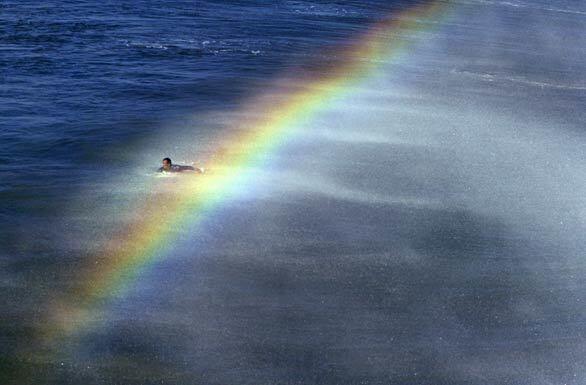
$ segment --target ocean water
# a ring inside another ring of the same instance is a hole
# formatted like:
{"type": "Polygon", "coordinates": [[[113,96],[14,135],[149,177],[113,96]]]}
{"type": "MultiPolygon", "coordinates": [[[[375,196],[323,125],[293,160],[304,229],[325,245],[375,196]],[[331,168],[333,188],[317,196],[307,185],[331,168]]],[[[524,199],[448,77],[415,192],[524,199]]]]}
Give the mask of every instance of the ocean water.
{"type": "Polygon", "coordinates": [[[585,232],[586,228],[586,68],[586,7],[580,2],[458,0],[452,1],[87,1],[5,1],[0,4],[0,383],[21,384],[583,384],[586,380],[585,232]],[[169,156],[179,163],[212,168],[198,180],[213,179],[215,163],[227,147],[236,147],[244,121],[287,115],[283,101],[300,89],[319,95],[319,81],[333,75],[347,79],[339,89],[294,112],[302,116],[276,136],[274,148],[243,167],[206,210],[193,209],[185,176],[157,177],[161,158],[169,156]],[[386,41],[396,49],[378,58],[359,51],[367,33],[385,34],[375,26],[387,19],[413,20],[415,27],[392,26],[386,41]],[[108,253],[113,243],[136,250],[158,238],[156,257],[108,253]],[[375,63],[377,69],[367,76],[338,71],[350,60],[375,63]],[[419,9],[432,4],[436,10],[424,15],[419,9]],[[130,267],[123,261],[133,258],[144,261],[130,267]]]}

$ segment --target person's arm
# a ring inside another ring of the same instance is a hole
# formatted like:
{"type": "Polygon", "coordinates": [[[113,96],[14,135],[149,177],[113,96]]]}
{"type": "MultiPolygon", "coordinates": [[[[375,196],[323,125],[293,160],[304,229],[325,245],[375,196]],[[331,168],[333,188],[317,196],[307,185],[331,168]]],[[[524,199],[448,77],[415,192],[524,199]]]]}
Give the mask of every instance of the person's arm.
{"type": "Polygon", "coordinates": [[[163,172],[164,168],[163,170],[163,167],[161,167],[156,171],[159,172],[163,172]]]}

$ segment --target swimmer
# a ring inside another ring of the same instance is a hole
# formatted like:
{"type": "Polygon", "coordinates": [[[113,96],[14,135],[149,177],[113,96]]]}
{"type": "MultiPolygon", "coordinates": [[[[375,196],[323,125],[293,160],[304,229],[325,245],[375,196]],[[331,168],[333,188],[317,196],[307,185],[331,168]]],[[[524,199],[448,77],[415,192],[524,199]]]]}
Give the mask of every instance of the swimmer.
{"type": "Polygon", "coordinates": [[[190,166],[178,165],[172,164],[172,162],[170,158],[164,158],[162,161],[162,167],[158,168],[158,172],[167,172],[174,173],[172,172],[194,171],[202,174],[204,173],[204,169],[190,166]]]}

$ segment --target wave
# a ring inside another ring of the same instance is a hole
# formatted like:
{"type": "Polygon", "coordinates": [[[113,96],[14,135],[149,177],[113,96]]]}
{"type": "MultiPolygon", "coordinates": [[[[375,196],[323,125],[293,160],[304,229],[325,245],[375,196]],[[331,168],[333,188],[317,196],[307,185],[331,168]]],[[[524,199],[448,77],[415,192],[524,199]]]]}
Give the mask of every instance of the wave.
{"type": "Polygon", "coordinates": [[[527,8],[545,11],[564,13],[570,14],[581,15],[586,15],[586,10],[582,10],[565,8],[553,7],[549,5],[539,5],[534,3],[530,3],[509,1],[483,0],[460,0],[459,3],[464,4],[494,5],[498,6],[520,8],[527,8]]]}
{"type": "Polygon", "coordinates": [[[244,39],[226,39],[222,40],[204,39],[177,39],[166,41],[137,41],[121,40],[120,43],[126,47],[144,50],[154,50],[169,51],[178,53],[205,54],[216,55],[230,53],[236,53],[256,55],[260,55],[266,52],[271,43],[267,41],[244,39]]]}
{"type": "Polygon", "coordinates": [[[520,76],[503,75],[462,70],[453,69],[449,72],[452,74],[479,79],[488,82],[508,82],[542,88],[562,89],[569,90],[586,90],[586,84],[580,84],[582,83],[575,84],[561,83],[549,81],[528,79],[528,78],[520,76]]]}
{"type": "Polygon", "coordinates": [[[298,1],[290,1],[285,3],[285,9],[299,15],[334,17],[354,17],[362,15],[358,10],[348,6],[344,7],[331,4],[309,3],[298,1]]]}

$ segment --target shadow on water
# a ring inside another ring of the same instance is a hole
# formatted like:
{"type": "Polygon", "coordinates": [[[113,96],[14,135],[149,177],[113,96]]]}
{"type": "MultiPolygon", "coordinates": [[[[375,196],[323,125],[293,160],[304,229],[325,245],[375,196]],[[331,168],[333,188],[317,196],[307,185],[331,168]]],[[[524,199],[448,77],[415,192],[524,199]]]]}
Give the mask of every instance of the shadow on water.
{"type": "MultiPolygon", "coordinates": [[[[55,385],[91,381],[107,384],[119,381],[129,384],[199,382],[209,384],[276,382],[286,384],[390,383],[415,384],[423,382],[459,384],[490,384],[496,378],[505,383],[518,380],[518,372],[537,368],[540,360],[562,360],[572,342],[564,339],[579,331],[580,310],[553,315],[559,305],[575,299],[576,293],[561,292],[551,293],[535,270],[548,270],[534,251],[541,246],[528,239],[520,239],[509,225],[495,218],[463,209],[407,207],[402,205],[381,207],[322,198],[308,200],[295,195],[273,200],[231,206],[209,222],[200,239],[185,246],[173,260],[162,262],[143,278],[153,289],[131,294],[129,298],[115,305],[113,322],[73,343],[78,356],[56,371],[55,385]],[[555,330],[557,322],[565,322],[566,330],[555,330]]],[[[547,376],[571,379],[572,364],[547,367],[547,376]]],[[[557,276],[564,272],[551,270],[557,276]]]]}

